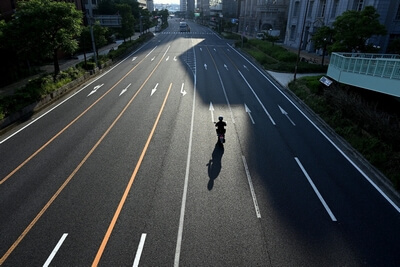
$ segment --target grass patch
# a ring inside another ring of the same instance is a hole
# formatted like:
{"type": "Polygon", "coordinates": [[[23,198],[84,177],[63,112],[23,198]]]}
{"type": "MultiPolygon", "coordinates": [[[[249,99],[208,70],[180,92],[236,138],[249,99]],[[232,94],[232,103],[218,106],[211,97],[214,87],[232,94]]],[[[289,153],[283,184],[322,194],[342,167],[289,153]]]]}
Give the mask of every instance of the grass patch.
{"type": "MultiPolygon", "coordinates": [[[[272,71],[285,72],[293,72],[295,68],[297,60],[297,54],[294,53],[281,46],[267,41],[255,39],[250,39],[243,43],[243,50],[257,60],[264,68],[272,71]]],[[[298,73],[324,73],[328,70],[326,65],[323,66],[319,64],[313,64],[305,62],[299,62],[297,70],[298,73]]],[[[241,41],[236,42],[236,46],[241,47],[241,41]]]]}
{"type": "Polygon", "coordinates": [[[400,147],[400,138],[398,134],[400,125],[400,118],[395,114],[389,114],[384,111],[375,109],[376,104],[372,104],[364,99],[362,95],[355,96],[353,91],[336,84],[332,85],[327,89],[323,88],[319,81],[320,76],[302,77],[296,81],[289,84],[289,88],[312,109],[340,135],[346,140],[370,162],[374,166],[380,170],[393,184],[396,190],[400,190],[400,147]]]}

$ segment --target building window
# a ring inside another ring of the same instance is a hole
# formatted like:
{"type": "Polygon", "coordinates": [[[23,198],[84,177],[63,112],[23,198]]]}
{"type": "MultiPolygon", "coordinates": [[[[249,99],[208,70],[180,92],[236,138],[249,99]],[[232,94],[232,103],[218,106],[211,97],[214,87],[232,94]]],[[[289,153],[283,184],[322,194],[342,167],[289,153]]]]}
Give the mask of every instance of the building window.
{"type": "Polygon", "coordinates": [[[336,16],[337,9],[339,2],[339,0],[334,0],[331,13],[331,18],[335,18],[336,16]]]}
{"type": "Polygon", "coordinates": [[[295,40],[296,29],[296,25],[292,25],[290,31],[290,40],[295,40]]]}
{"type": "Polygon", "coordinates": [[[293,17],[297,17],[299,16],[300,8],[300,2],[298,1],[296,1],[294,5],[293,16],[293,17]]]}
{"type": "Polygon", "coordinates": [[[323,17],[325,16],[326,4],[326,0],[321,0],[320,3],[319,14],[318,12],[319,16],[319,17],[323,17]]]}
{"type": "Polygon", "coordinates": [[[364,0],[360,0],[357,2],[357,6],[355,8],[356,11],[361,11],[363,8],[364,4],[364,0]]]}
{"type": "Polygon", "coordinates": [[[400,20],[400,4],[399,4],[395,18],[395,20],[400,20]]]}
{"type": "Polygon", "coordinates": [[[314,5],[314,1],[310,1],[309,3],[309,7],[307,15],[307,17],[311,18],[314,5]]]}

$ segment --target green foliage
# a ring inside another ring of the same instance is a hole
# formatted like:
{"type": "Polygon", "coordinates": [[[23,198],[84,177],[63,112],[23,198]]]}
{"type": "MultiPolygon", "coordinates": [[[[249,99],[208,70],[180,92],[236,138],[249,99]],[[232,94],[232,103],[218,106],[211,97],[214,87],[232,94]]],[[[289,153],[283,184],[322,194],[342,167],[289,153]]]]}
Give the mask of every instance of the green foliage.
{"type": "Polygon", "coordinates": [[[314,44],[317,49],[322,48],[325,50],[329,50],[329,46],[331,45],[333,40],[332,39],[335,34],[335,30],[327,26],[321,26],[312,37],[311,41],[312,40],[314,44]]]}
{"type": "Polygon", "coordinates": [[[51,75],[44,75],[38,78],[29,81],[28,84],[23,87],[18,89],[13,95],[10,95],[0,98],[0,118],[3,118],[13,113],[18,111],[27,106],[41,99],[48,94],[53,92],[64,85],[76,79],[85,73],[75,68],[69,68],[68,70],[60,72],[56,77],[56,79],[51,75]]]}
{"type": "Polygon", "coordinates": [[[354,50],[355,51],[368,52],[369,47],[366,45],[369,38],[374,35],[386,35],[387,33],[385,26],[379,23],[379,14],[373,6],[367,6],[361,11],[348,10],[341,15],[342,16],[337,17],[333,24],[334,28],[334,42],[332,47],[332,51],[350,52],[354,50]]]}
{"type": "Polygon", "coordinates": [[[54,59],[55,73],[56,75],[59,71],[57,52],[61,50],[72,54],[78,47],[78,43],[75,37],[79,36],[81,31],[82,17],[82,13],[76,9],[73,3],[58,2],[49,0],[32,0],[30,1],[20,1],[15,14],[16,19],[11,21],[13,32],[11,37],[15,42],[16,49],[23,54],[36,54],[42,57],[50,57],[54,59]]]}
{"type": "Polygon", "coordinates": [[[120,33],[124,40],[128,38],[134,34],[135,30],[134,23],[135,25],[135,19],[133,15],[132,14],[132,9],[130,5],[126,4],[117,4],[116,7],[122,18],[120,33]]]}
{"type": "Polygon", "coordinates": [[[241,36],[238,34],[230,32],[224,32],[222,33],[224,37],[224,38],[234,40],[241,40],[241,36]]]}
{"type": "MultiPolygon", "coordinates": [[[[272,43],[261,40],[255,39],[250,39],[246,44],[245,42],[244,50],[249,54],[253,56],[265,69],[282,72],[292,72],[294,71],[297,59],[297,55],[295,53],[291,52],[279,45],[273,45],[272,43]]],[[[298,73],[320,73],[326,72],[328,66],[322,66],[318,64],[312,64],[305,62],[299,62],[297,69],[298,73]]],[[[240,46],[239,41],[236,45],[240,46]]]]}
{"type": "Polygon", "coordinates": [[[298,78],[296,82],[289,83],[289,88],[312,109],[340,135],[346,140],[358,151],[373,165],[379,169],[390,179],[397,190],[400,190],[400,157],[400,150],[398,133],[400,122],[400,118],[393,119],[386,123],[384,118],[387,116],[378,111],[372,106],[358,99],[340,87],[332,85],[328,88],[321,87],[319,80],[320,76],[298,78]],[[371,121],[374,126],[376,127],[371,129],[371,121]],[[381,129],[385,129],[383,134],[381,129]],[[356,113],[362,113],[362,116],[356,113]]]}
{"type": "Polygon", "coordinates": [[[306,83],[306,87],[309,89],[312,94],[319,95],[323,93],[323,88],[324,90],[323,84],[318,80],[322,77],[320,76],[311,76],[307,77],[302,78],[305,82],[306,83]]]}
{"type": "Polygon", "coordinates": [[[388,51],[386,52],[390,53],[395,54],[400,54],[400,38],[396,38],[396,39],[390,42],[388,46],[388,51]]]}

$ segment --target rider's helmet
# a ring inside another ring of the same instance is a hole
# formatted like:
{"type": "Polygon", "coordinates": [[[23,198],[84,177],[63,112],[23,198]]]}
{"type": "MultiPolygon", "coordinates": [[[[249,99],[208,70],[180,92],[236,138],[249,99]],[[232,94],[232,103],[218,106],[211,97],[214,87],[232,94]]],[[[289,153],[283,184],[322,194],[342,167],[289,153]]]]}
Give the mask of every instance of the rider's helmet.
{"type": "Polygon", "coordinates": [[[223,116],[219,116],[218,118],[220,122],[221,121],[223,120],[223,116]]]}

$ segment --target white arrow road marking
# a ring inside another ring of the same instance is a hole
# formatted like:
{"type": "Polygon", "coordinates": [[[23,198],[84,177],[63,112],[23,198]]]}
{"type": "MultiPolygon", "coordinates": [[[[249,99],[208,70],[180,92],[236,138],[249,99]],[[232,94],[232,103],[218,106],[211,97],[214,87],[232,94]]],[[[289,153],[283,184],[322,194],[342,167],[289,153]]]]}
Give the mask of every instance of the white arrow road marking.
{"type": "Polygon", "coordinates": [[[331,218],[332,221],[337,221],[336,217],[334,215],[325,201],[319,192],[319,191],[313,182],[305,169],[298,158],[296,156],[295,159],[296,161],[303,173],[306,177],[314,191],[318,197],[320,201],[323,205],[331,218]]]}
{"type": "Polygon", "coordinates": [[[131,82],[128,86],[127,84],[127,87],[122,90],[119,96],[120,96],[126,92],[127,90],[131,85],[131,82]]]}
{"type": "Polygon", "coordinates": [[[133,61],[137,59],[137,57],[133,57],[132,60],[133,61]]]}
{"type": "Polygon", "coordinates": [[[224,64],[224,66],[226,69],[227,71],[228,69],[228,68],[226,64],[224,64]]]}
{"type": "Polygon", "coordinates": [[[200,46],[200,50],[202,53],[202,48],[200,46]]]}
{"type": "Polygon", "coordinates": [[[217,48],[212,49],[216,52],[217,52],[216,49],[217,48]]]}
{"type": "Polygon", "coordinates": [[[150,60],[153,61],[154,61],[155,57],[155,56],[150,60]]]}
{"type": "Polygon", "coordinates": [[[262,107],[264,111],[267,115],[271,121],[273,125],[277,125],[276,124],[271,116],[261,101],[258,96],[255,92],[251,86],[245,78],[243,74],[238,70],[239,74],[241,75],[243,79],[246,83],[252,92],[254,96],[255,96],[259,103],[262,107]]]}
{"type": "Polygon", "coordinates": [[[59,241],[55,247],[46,261],[43,266],[44,267],[45,267],[49,266],[54,257],[58,251],[68,235],[67,233],[64,233],[59,241]]]}
{"type": "Polygon", "coordinates": [[[228,52],[231,52],[230,49],[227,49],[228,52]]]}
{"type": "Polygon", "coordinates": [[[249,70],[246,65],[243,65],[244,68],[249,71],[249,70]]]}
{"type": "Polygon", "coordinates": [[[181,89],[180,93],[184,96],[185,96],[187,92],[184,90],[184,83],[182,83],[181,89]]]}
{"type": "Polygon", "coordinates": [[[204,64],[204,67],[206,71],[207,69],[207,64],[204,64]]]}
{"type": "Polygon", "coordinates": [[[105,84],[100,84],[102,85],[98,85],[94,87],[94,89],[87,95],[89,96],[97,92],[97,90],[103,86],[105,84]]]}
{"type": "Polygon", "coordinates": [[[151,92],[151,96],[154,94],[157,89],[158,84],[158,82],[154,88],[153,88],[151,92]]]}
{"type": "Polygon", "coordinates": [[[169,56],[167,56],[166,61],[170,60],[169,59],[169,56]]]}
{"type": "Polygon", "coordinates": [[[248,113],[249,116],[252,122],[252,124],[256,124],[255,123],[251,115],[251,111],[246,104],[244,104],[245,108],[245,112],[248,113]]]}
{"type": "Polygon", "coordinates": [[[176,61],[177,61],[176,55],[173,60],[176,61]]]}
{"type": "Polygon", "coordinates": [[[292,121],[287,112],[278,105],[279,108],[282,114],[285,115],[292,124],[294,126],[296,126],[294,122],[292,121]]]}
{"type": "Polygon", "coordinates": [[[211,119],[213,123],[214,121],[214,114],[213,113],[214,109],[212,103],[213,102],[210,102],[210,106],[209,109],[211,113],[211,119]]]}

